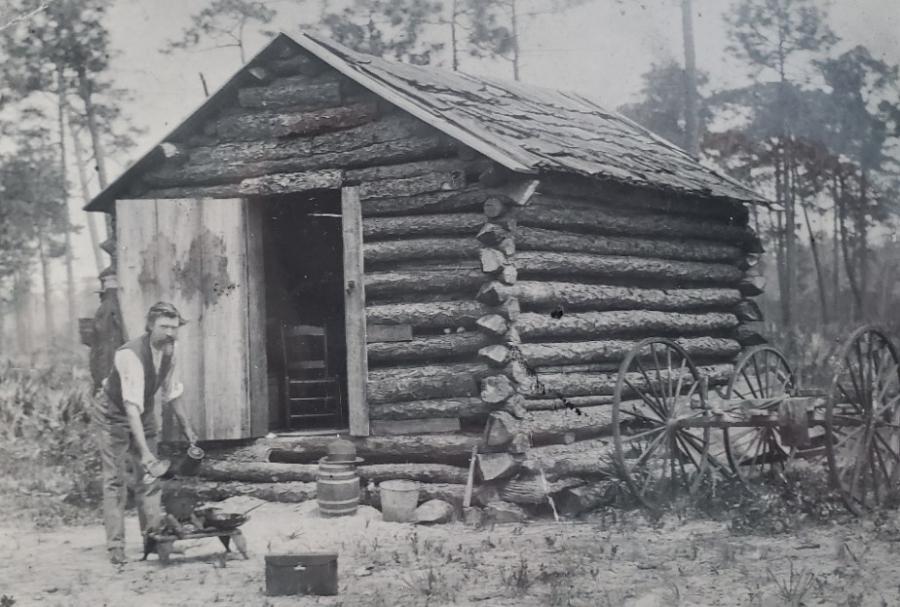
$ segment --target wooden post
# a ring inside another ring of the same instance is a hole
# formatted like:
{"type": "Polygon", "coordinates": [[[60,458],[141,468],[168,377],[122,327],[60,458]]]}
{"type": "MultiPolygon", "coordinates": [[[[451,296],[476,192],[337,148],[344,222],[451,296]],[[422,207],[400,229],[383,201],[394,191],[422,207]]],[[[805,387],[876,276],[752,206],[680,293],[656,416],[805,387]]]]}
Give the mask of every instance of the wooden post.
{"type": "Polygon", "coordinates": [[[266,435],[269,430],[268,362],[266,348],[266,317],[263,236],[263,220],[264,208],[263,203],[256,201],[245,201],[245,228],[247,243],[247,258],[245,279],[248,285],[247,294],[248,300],[247,313],[248,345],[250,354],[247,359],[248,369],[248,382],[250,409],[250,436],[257,437],[266,435]]]}
{"type": "Polygon", "coordinates": [[[367,379],[366,328],[363,258],[362,216],[358,187],[353,187],[342,188],[342,206],[344,273],[345,323],[347,362],[347,389],[350,435],[355,436],[368,436],[370,432],[369,425],[369,414],[366,390],[367,379]]]}

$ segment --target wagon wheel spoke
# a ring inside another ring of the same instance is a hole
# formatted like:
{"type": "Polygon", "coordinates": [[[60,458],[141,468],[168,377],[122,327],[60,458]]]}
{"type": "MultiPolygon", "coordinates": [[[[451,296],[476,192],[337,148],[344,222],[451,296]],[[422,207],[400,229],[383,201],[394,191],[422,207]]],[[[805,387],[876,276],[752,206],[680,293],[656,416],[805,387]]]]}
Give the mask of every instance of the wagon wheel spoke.
{"type": "Polygon", "coordinates": [[[862,411],[856,402],[855,398],[848,393],[846,388],[841,383],[837,383],[837,388],[845,397],[846,400],[841,404],[849,404],[853,406],[862,414],[862,411]]]}
{"type": "Polygon", "coordinates": [[[704,439],[699,437],[692,433],[686,432],[682,435],[687,441],[691,442],[694,449],[699,452],[703,452],[705,443],[707,455],[705,459],[707,463],[719,470],[722,473],[727,476],[729,475],[728,469],[714,457],[708,453],[708,433],[705,433],[704,439]],[[701,441],[702,439],[703,443],[698,445],[697,441],[701,441]]]}
{"type": "Polygon", "coordinates": [[[677,398],[681,393],[685,376],[684,370],[687,362],[687,358],[682,358],[681,361],[678,372],[678,377],[675,388],[675,398],[677,398]]]}
{"type": "Polygon", "coordinates": [[[672,382],[672,363],[671,350],[667,349],[666,351],[667,365],[668,374],[667,375],[667,385],[669,397],[673,403],[673,408],[677,395],[673,394],[672,389],[673,389],[672,382]]]}
{"type": "Polygon", "coordinates": [[[852,430],[845,433],[840,436],[838,440],[833,443],[835,448],[841,447],[857,434],[865,430],[867,428],[864,426],[858,426],[852,430]]]}
{"type": "Polygon", "coordinates": [[[631,390],[637,393],[644,402],[655,412],[662,421],[668,418],[666,414],[657,401],[651,399],[636,387],[625,377],[624,382],[631,390]]]}
{"type": "Polygon", "coordinates": [[[647,462],[650,457],[658,448],[662,442],[662,439],[666,437],[667,433],[665,432],[666,428],[664,426],[660,435],[652,441],[634,464],[634,468],[637,469],[643,466],[647,462]]]}
{"type": "Polygon", "coordinates": [[[879,494],[878,472],[877,467],[877,451],[867,448],[868,471],[870,476],[871,481],[870,488],[876,503],[880,503],[879,494]]]}
{"type": "Polygon", "coordinates": [[[877,465],[877,469],[873,467],[873,477],[879,472],[887,484],[891,476],[889,472],[883,456],[877,445],[877,437],[876,439],[876,444],[873,444],[872,451],[876,457],[871,458],[877,465]]]}
{"type": "Polygon", "coordinates": [[[691,445],[680,438],[683,431],[673,421],[698,417],[698,413],[688,408],[700,384],[700,378],[695,368],[680,346],[668,339],[646,339],[631,349],[620,366],[613,404],[615,455],[624,480],[635,497],[646,506],[657,511],[667,503],[668,498],[681,488],[689,487],[694,472],[692,468],[704,464],[691,445]],[[632,435],[625,434],[617,424],[624,412],[645,427],[637,427],[632,435]],[[646,410],[627,412],[622,399],[627,394],[636,394],[635,408],[646,406],[646,410]],[[626,463],[624,459],[624,450],[638,447],[641,451],[639,458],[626,463]]]}
{"type": "Polygon", "coordinates": [[[659,423],[659,416],[653,417],[644,414],[637,411],[631,410],[622,410],[621,413],[632,417],[636,420],[640,422],[651,423],[659,423]]]}
{"type": "Polygon", "coordinates": [[[673,459],[677,459],[678,466],[680,471],[680,479],[677,485],[690,490],[689,475],[685,467],[684,461],[685,457],[693,461],[692,455],[685,450],[683,450],[683,446],[677,433],[673,437],[673,442],[672,446],[673,450],[673,459]]]}
{"type": "Polygon", "coordinates": [[[890,373],[887,359],[888,353],[887,349],[883,349],[880,357],[877,361],[873,360],[873,370],[876,379],[874,387],[879,388],[877,391],[876,402],[883,399],[894,374],[890,373]],[[885,369],[889,372],[884,373],[885,369]]]}
{"type": "Polygon", "coordinates": [[[635,358],[634,361],[636,364],[638,370],[641,374],[646,382],[648,387],[648,390],[651,391],[655,400],[660,403],[663,409],[665,408],[664,404],[659,400],[657,386],[655,386],[652,380],[651,380],[639,358],[635,358]]]}
{"type": "MultiPolygon", "coordinates": [[[[749,397],[770,401],[755,407],[768,411],[776,410],[783,398],[788,398],[795,384],[793,371],[782,354],[771,346],[762,346],[747,350],[737,362],[726,392],[726,399],[745,399],[749,397]]],[[[725,454],[733,472],[746,484],[752,479],[761,478],[776,467],[782,469],[787,455],[780,443],[780,433],[770,426],[759,425],[739,430],[727,427],[723,431],[725,454]]],[[[734,407],[729,410],[738,420],[748,420],[748,412],[742,407],[734,407]]]]}
{"type": "Polygon", "coordinates": [[[875,437],[877,442],[879,442],[883,445],[883,449],[887,451],[895,462],[900,462],[900,453],[894,451],[892,447],[888,444],[885,438],[880,434],[876,432],[875,437]]]}
{"type": "Polygon", "coordinates": [[[764,429],[756,433],[755,447],[752,456],[749,460],[751,466],[758,468],[758,465],[761,460],[761,455],[764,451],[764,449],[767,445],[765,431],[764,429]]]}
{"type": "Polygon", "coordinates": [[[660,424],[658,427],[636,434],[627,436],[623,438],[624,441],[631,442],[635,442],[647,436],[653,435],[665,431],[666,427],[660,424]]]}
{"type": "MultiPolygon", "coordinates": [[[[697,470],[697,479],[702,475],[701,465],[691,452],[691,450],[682,436],[676,435],[676,440],[681,450],[684,454],[691,462],[695,470],[697,470]]],[[[692,496],[696,491],[697,487],[696,479],[692,483],[684,467],[683,461],[679,460],[683,477],[682,486],[686,487],[692,496]]]]}
{"type": "Polygon", "coordinates": [[[754,398],[760,398],[756,390],[754,389],[750,380],[746,373],[746,369],[742,369],[741,372],[747,383],[747,385],[751,392],[754,398]]]}
{"type": "Polygon", "coordinates": [[[657,385],[662,402],[666,402],[666,398],[665,391],[663,387],[660,364],[655,343],[650,348],[653,359],[655,372],[657,380],[657,385]]]}
{"type": "MultiPolygon", "coordinates": [[[[759,370],[759,365],[756,357],[752,357],[752,362],[758,387],[760,395],[764,397],[765,393],[762,386],[762,375],[759,370]]],[[[768,361],[768,357],[766,354],[766,365],[763,367],[767,369],[768,361]]]]}
{"type": "Polygon", "coordinates": [[[828,462],[832,477],[841,491],[848,508],[856,513],[879,505],[896,490],[900,457],[900,423],[897,406],[900,401],[900,383],[898,355],[891,341],[879,330],[871,327],[862,327],[852,334],[844,346],[839,359],[840,366],[832,385],[826,417],[826,432],[831,439],[826,444],[828,462]]]}

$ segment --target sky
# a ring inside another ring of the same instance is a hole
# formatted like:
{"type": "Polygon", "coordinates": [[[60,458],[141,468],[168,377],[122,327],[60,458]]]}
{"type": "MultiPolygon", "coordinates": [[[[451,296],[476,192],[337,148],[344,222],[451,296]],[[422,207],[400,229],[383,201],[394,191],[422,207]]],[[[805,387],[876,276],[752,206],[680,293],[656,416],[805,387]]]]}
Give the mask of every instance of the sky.
{"type": "MultiPolygon", "coordinates": [[[[541,14],[523,18],[521,37],[522,59],[521,80],[537,85],[580,92],[611,109],[631,100],[640,92],[641,75],[654,63],[670,60],[681,61],[681,21],[679,0],[626,0],[623,6],[611,0],[596,0],[564,13],[548,13],[549,0],[523,0],[527,11],[541,14]]],[[[109,174],[114,177],[155,144],[203,101],[200,73],[214,90],[241,66],[236,48],[210,49],[163,54],[160,50],[189,24],[190,16],[207,5],[207,0],[116,0],[108,16],[114,55],[111,74],[117,85],[132,90],[133,98],[123,109],[144,132],[138,139],[138,147],[127,156],[110,159],[109,174]]],[[[878,58],[900,65],[900,0],[822,0],[821,5],[830,4],[830,23],[846,48],[865,43],[878,58]]],[[[694,0],[698,68],[709,73],[712,86],[737,84],[747,77],[726,55],[727,38],[721,14],[734,0],[694,0]]],[[[337,10],[346,0],[272,0],[268,3],[281,14],[271,29],[292,33],[299,24],[310,23],[326,1],[330,10],[337,10]]],[[[510,64],[463,57],[462,71],[511,79],[510,64]]],[[[96,276],[86,228],[76,238],[77,275],[85,279],[96,276]]],[[[248,57],[266,45],[266,37],[252,33],[247,40],[248,57]]],[[[81,199],[71,201],[72,219],[77,225],[85,222],[81,199]]],[[[63,289],[64,272],[58,268],[53,283],[63,289]]]]}

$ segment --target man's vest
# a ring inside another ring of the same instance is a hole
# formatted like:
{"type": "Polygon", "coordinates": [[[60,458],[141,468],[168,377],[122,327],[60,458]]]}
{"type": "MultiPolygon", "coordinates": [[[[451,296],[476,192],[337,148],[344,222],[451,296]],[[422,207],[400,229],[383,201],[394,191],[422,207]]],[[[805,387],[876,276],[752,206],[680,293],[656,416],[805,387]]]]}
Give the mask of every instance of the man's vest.
{"type": "MultiPolygon", "coordinates": [[[[132,350],[141,362],[144,370],[143,420],[153,420],[153,398],[171,369],[172,358],[171,354],[163,354],[158,376],[154,367],[149,335],[145,333],[142,337],[137,338],[122,345],[119,350],[132,350]]],[[[121,377],[114,365],[106,381],[104,389],[112,407],[116,412],[110,411],[109,414],[116,414],[125,415],[125,408],[122,393],[121,377]]]]}

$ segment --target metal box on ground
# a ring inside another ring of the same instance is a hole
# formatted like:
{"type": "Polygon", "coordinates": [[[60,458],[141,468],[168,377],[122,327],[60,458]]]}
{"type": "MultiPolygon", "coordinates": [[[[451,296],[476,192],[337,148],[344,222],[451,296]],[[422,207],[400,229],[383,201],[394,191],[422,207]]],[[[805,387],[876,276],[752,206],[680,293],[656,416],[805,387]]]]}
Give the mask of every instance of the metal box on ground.
{"type": "Polygon", "coordinates": [[[271,596],[294,595],[313,595],[330,596],[338,594],[337,575],[337,553],[299,553],[297,554],[274,554],[265,556],[266,568],[265,574],[266,584],[266,595],[271,596]]]}

